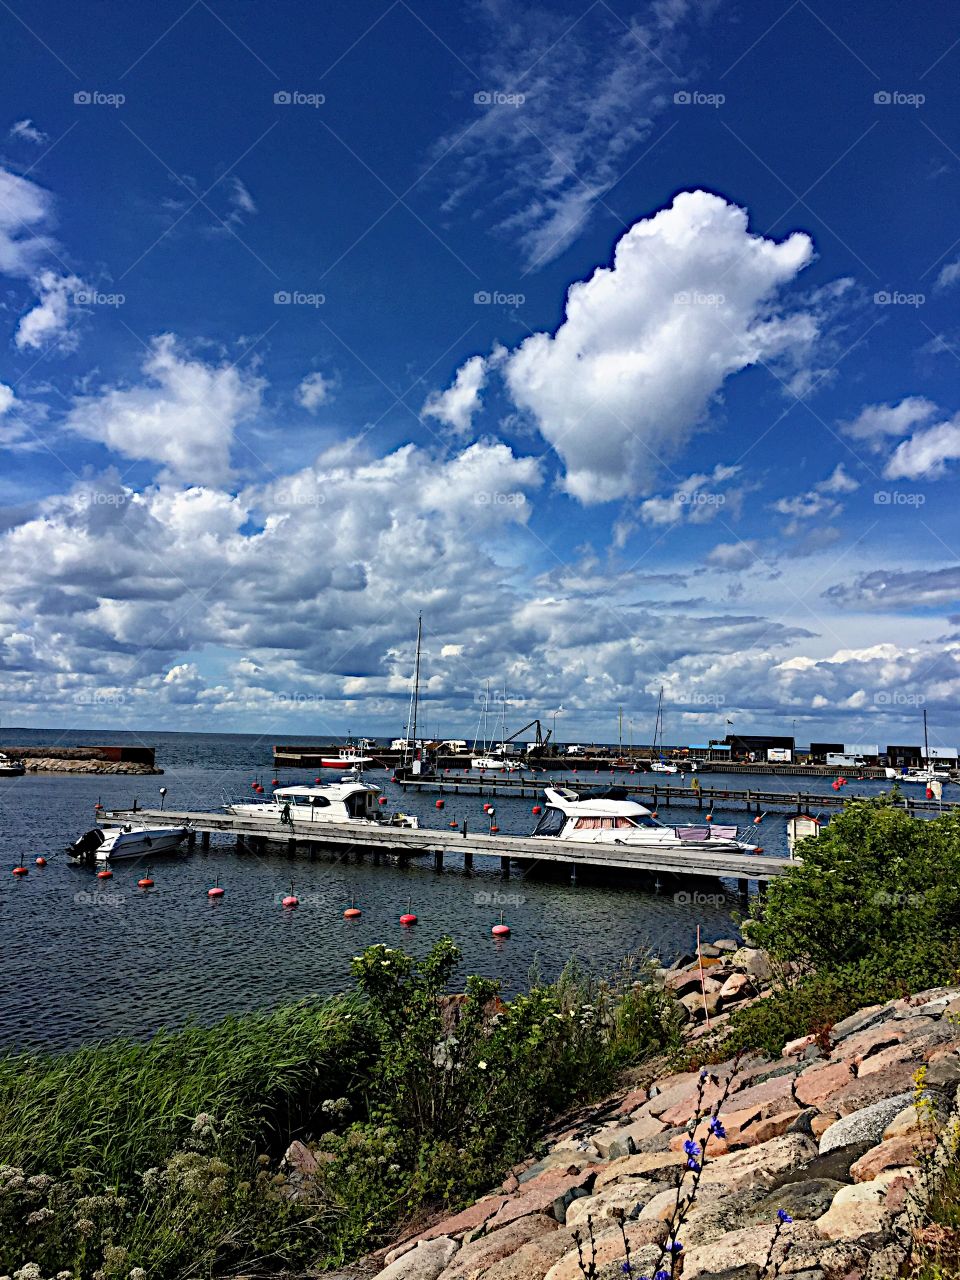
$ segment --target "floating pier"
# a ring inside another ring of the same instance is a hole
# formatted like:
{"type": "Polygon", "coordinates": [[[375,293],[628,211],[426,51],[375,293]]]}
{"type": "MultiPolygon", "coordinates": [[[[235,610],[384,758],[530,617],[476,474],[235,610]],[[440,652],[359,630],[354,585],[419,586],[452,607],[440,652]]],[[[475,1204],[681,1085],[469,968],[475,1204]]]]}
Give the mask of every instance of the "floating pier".
{"type": "MultiPolygon", "coordinates": [[[[613,784],[632,796],[640,797],[655,809],[675,806],[709,811],[714,808],[727,809],[742,805],[749,812],[760,813],[776,809],[785,809],[800,813],[829,808],[842,808],[847,804],[866,797],[836,791],[832,794],[720,788],[703,785],[698,788],[662,784],[643,780],[622,779],[613,784]]],[[[455,795],[484,795],[523,798],[541,798],[546,786],[562,787],[584,795],[611,788],[609,780],[589,782],[578,779],[550,780],[491,776],[459,775],[439,776],[429,779],[398,778],[395,784],[405,790],[455,795]]],[[[902,807],[910,813],[936,813],[957,808],[960,802],[928,800],[924,796],[904,794],[901,798],[902,807]]]]}
{"type": "Polygon", "coordinates": [[[200,811],[126,810],[101,811],[97,823],[108,826],[134,821],[154,826],[189,826],[189,848],[209,849],[212,833],[234,835],[238,849],[259,852],[269,844],[282,846],[291,857],[303,848],[311,857],[321,848],[341,856],[390,855],[404,863],[415,857],[432,857],[436,871],[443,870],[446,858],[460,856],[464,872],[471,872],[475,855],[499,858],[501,875],[508,879],[513,862],[520,865],[524,873],[535,866],[566,868],[574,880],[579,869],[649,874],[680,878],[736,879],[741,897],[746,897],[750,881],[756,882],[761,893],[767,882],[785,873],[791,864],[788,858],[688,849],[677,852],[637,850],[629,847],[473,832],[464,826],[456,830],[412,829],[389,825],[339,824],[306,821],[283,825],[275,821],[200,811]]]}

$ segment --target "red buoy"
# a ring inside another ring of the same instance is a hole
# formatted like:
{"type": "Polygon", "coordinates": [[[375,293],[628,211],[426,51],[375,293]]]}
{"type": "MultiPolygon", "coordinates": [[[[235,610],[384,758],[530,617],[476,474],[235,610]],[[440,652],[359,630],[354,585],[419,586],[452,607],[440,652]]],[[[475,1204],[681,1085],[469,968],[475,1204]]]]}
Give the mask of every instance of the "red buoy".
{"type": "Polygon", "coordinates": [[[138,887],[142,889],[146,889],[154,887],[154,880],[149,877],[145,877],[138,880],[138,887]]]}
{"type": "Polygon", "coordinates": [[[385,806],[387,803],[387,798],[384,796],[380,796],[378,799],[378,804],[381,806],[385,806]]]}
{"type": "Polygon", "coordinates": [[[294,894],[292,893],[285,896],[282,900],[282,906],[285,908],[291,908],[299,906],[299,898],[294,894]]]}
{"type": "Polygon", "coordinates": [[[456,829],[458,825],[456,819],[451,819],[448,825],[451,829],[456,829]]]}
{"type": "Polygon", "coordinates": [[[930,800],[934,798],[934,794],[932,788],[928,787],[925,788],[926,799],[930,800]]]}
{"type": "Polygon", "coordinates": [[[510,927],[504,923],[502,910],[500,916],[500,922],[492,927],[491,933],[495,937],[505,937],[510,935],[510,927]]]}
{"type": "Polygon", "coordinates": [[[112,870],[108,868],[104,868],[97,873],[97,879],[107,879],[112,878],[113,874],[112,870]]]}
{"type": "Polygon", "coordinates": [[[395,774],[391,776],[391,782],[395,783],[397,782],[397,778],[395,774]]]}
{"type": "Polygon", "coordinates": [[[42,856],[38,856],[35,861],[36,865],[41,868],[47,866],[47,860],[42,856]]]}
{"type": "Polygon", "coordinates": [[[272,787],[278,787],[280,784],[280,780],[277,778],[272,778],[272,787]]]}
{"type": "Polygon", "coordinates": [[[12,874],[16,876],[24,876],[28,874],[28,869],[21,864],[13,868],[12,874]]]}
{"type": "Polygon", "coordinates": [[[542,811],[542,807],[538,804],[533,806],[531,811],[533,815],[539,815],[542,811]]]}
{"type": "Polygon", "coordinates": [[[499,832],[499,826],[495,824],[491,824],[490,829],[490,834],[499,832]]]}
{"type": "Polygon", "coordinates": [[[316,785],[317,785],[321,784],[321,780],[320,776],[316,776],[314,781],[316,785]]]}
{"type": "Polygon", "coordinates": [[[218,886],[214,886],[207,889],[207,896],[210,898],[221,898],[224,894],[224,889],[218,886]]]}
{"type": "Polygon", "coordinates": [[[255,781],[254,780],[251,784],[252,789],[256,790],[258,785],[259,784],[255,781]]]}
{"type": "Polygon", "coordinates": [[[441,810],[444,808],[444,803],[443,799],[437,799],[435,803],[436,809],[441,810]]]}
{"type": "Polygon", "coordinates": [[[352,919],[360,917],[362,913],[356,906],[346,909],[343,913],[344,918],[348,919],[352,919]]]}
{"type": "Polygon", "coordinates": [[[713,820],[713,816],[712,814],[708,814],[704,816],[707,823],[711,823],[713,820]]]}
{"type": "Polygon", "coordinates": [[[404,926],[411,926],[417,923],[417,915],[411,911],[409,901],[408,903],[407,912],[401,915],[399,919],[400,924],[404,926]]]}
{"type": "Polygon", "coordinates": [[[652,818],[657,819],[658,817],[658,811],[654,810],[656,811],[652,811],[651,816],[652,818]]]}

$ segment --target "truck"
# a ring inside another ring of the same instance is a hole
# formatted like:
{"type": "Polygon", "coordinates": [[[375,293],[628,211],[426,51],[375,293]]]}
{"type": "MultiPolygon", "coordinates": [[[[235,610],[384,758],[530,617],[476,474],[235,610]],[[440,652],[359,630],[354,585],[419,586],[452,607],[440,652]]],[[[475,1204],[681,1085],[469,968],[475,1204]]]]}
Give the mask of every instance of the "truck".
{"type": "Polygon", "coordinates": [[[852,754],[832,752],[827,754],[825,758],[827,765],[833,767],[860,768],[865,766],[865,762],[862,756],[852,754]]]}
{"type": "Polygon", "coordinates": [[[779,763],[792,763],[792,752],[790,748],[768,748],[767,753],[767,761],[779,763]]]}

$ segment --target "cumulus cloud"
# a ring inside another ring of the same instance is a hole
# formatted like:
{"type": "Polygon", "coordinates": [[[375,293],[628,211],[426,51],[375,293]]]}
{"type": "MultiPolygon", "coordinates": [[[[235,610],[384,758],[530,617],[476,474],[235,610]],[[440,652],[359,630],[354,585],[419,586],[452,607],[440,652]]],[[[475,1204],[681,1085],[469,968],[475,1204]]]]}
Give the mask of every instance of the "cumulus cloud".
{"type": "Polygon", "coordinates": [[[76,343],[76,335],[73,325],[77,296],[82,297],[84,282],[74,274],[60,275],[51,270],[43,270],[33,283],[39,294],[37,303],[21,317],[14,338],[16,346],[20,349],[36,349],[56,345],[65,350],[73,349],[76,343]]]}
{"type": "Polygon", "coordinates": [[[851,583],[834,585],[823,593],[826,598],[844,607],[876,610],[909,611],[918,607],[951,607],[960,602],[960,565],[934,569],[890,570],[875,570],[859,576],[851,583]]]}
{"type": "Polygon", "coordinates": [[[335,380],[327,378],[320,372],[313,372],[304,377],[297,387],[296,398],[301,406],[311,412],[315,411],[318,407],[329,401],[335,380]]]}
{"type": "Polygon", "coordinates": [[[734,571],[748,568],[759,561],[759,543],[755,540],[747,540],[742,542],[717,544],[709,553],[707,557],[708,563],[722,570],[734,571]]]}
{"type": "Polygon", "coordinates": [[[671,494],[654,496],[641,502],[637,512],[644,523],[656,525],[672,524],[686,518],[692,523],[707,523],[721,512],[729,507],[735,512],[739,505],[740,493],[730,494],[722,487],[741,472],[741,467],[718,464],[711,473],[696,473],[679,482],[671,494]]]}
{"type": "Polygon", "coordinates": [[[909,396],[894,404],[877,404],[864,406],[856,418],[849,422],[840,424],[844,433],[852,438],[865,441],[872,447],[883,449],[889,438],[906,435],[915,427],[928,421],[938,411],[935,403],[921,396],[909,396]]]}
{"type": "Polygon", "coordinates": [[[938,274],[936,284],[937,288],[949,288],[956,284],[960,278],[960,259],[944,265],[938,274]]]}
{"type": "Polygon", "coordinates": [[[441,392],[434,392],[429,395],[421,411],[423,417],[431,417],[450,427],[457,435],[464,435],[470,432],[474,415],[481,408],[481,393],[487,381],[488,362],[485,357],[478,355],[470,358],[458,369],[453,385],[441,392]]]}
{"type": "Polygon", "coordinates": [[[29,180],[0,167],[0,272],[15,277],[31,276],[54,244],[49,237],[49,228],[52,222],[52,200],[48,192],[29,180]]]}
{"type": "Polygon", "coordinates": [[[885,466],[884,475],[891,479],[939,480],[947,473],[947,463],[960,459],[960,413],[953,418],[920,431],[898,445],[885,466]]]}
{"type": "Polygon", "coordinates": [[[836,495],[847,495],[859,489],[859,482],[847,474],[841,462],[829,476],[815,484],[807,491],[781,498],[771,504],[771,509],[792,519],[782,529],[786,536],[794,536],[803,529],[803,522],[817,517],[823,525],[837,519],[844,510],[844,504],[838,500],[836,495]]]}
{"type": "Polygon", "coordinates": [[[15,401],[15,395],[13,389],[4,383],[0,383],[0,416],[8,412],[14,405],[15,401]]]}
{"type": "Polygon", "coordinates": [[[122,456],[162,463],[170,475],[192,483],[221,482],[230,476],[230,451],[237,426],[252,416],[260,407],[265,381],[230,364],[210,364],[181,352],[173,335],[165,334],[154,339],[142,366],[146,382],[129,387],[108,386],[93,394],[77,398],[65,421],[67,429],[102,444],[122,456]]]}
{"type": "Polygon", "coordinates": [[[27,117],[14,123],[9,130],[8,137],[28,142],[35,145],[42,145],[49,141],[48,135],[41,130],[27,117]]]}
{"type": "Polygon", "coordinates": [[[748,232],[747,212],[704,190],[678,194],[671,206],[634,225],[618,242],[613,264],[569,288],[565,317],[555,334],[537,333],[525,340],[503,363],[507,386],[517,406],[528,412],[564,461],[566,490],[587,504],[604,501],[648,490],[657,471],[688,442],[729,375],[792,350],[806,349],[816,335],[816,320],[809,312],[777,312],[777,294],[812,260],[812,243],[799,232],[778,243],[748,232]]]}

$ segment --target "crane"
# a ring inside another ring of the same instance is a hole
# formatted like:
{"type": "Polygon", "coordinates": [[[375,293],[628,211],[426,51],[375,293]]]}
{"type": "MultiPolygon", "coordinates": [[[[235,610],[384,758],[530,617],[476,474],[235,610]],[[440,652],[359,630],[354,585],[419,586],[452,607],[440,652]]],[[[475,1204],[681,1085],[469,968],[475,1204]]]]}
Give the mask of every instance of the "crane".
{"type": "Polygon", "coordinates": [[[504,745],[508,744],[516,739],[525,732],[532,727],[536,727],[535,746],[538,752],[542,750],[547,746],[552,734],[552,730],[548,730],[545,738],[542,733],[541,723],[539,719],[535,719],[522,727],[522,728],[504,739],[504,745]]]}

